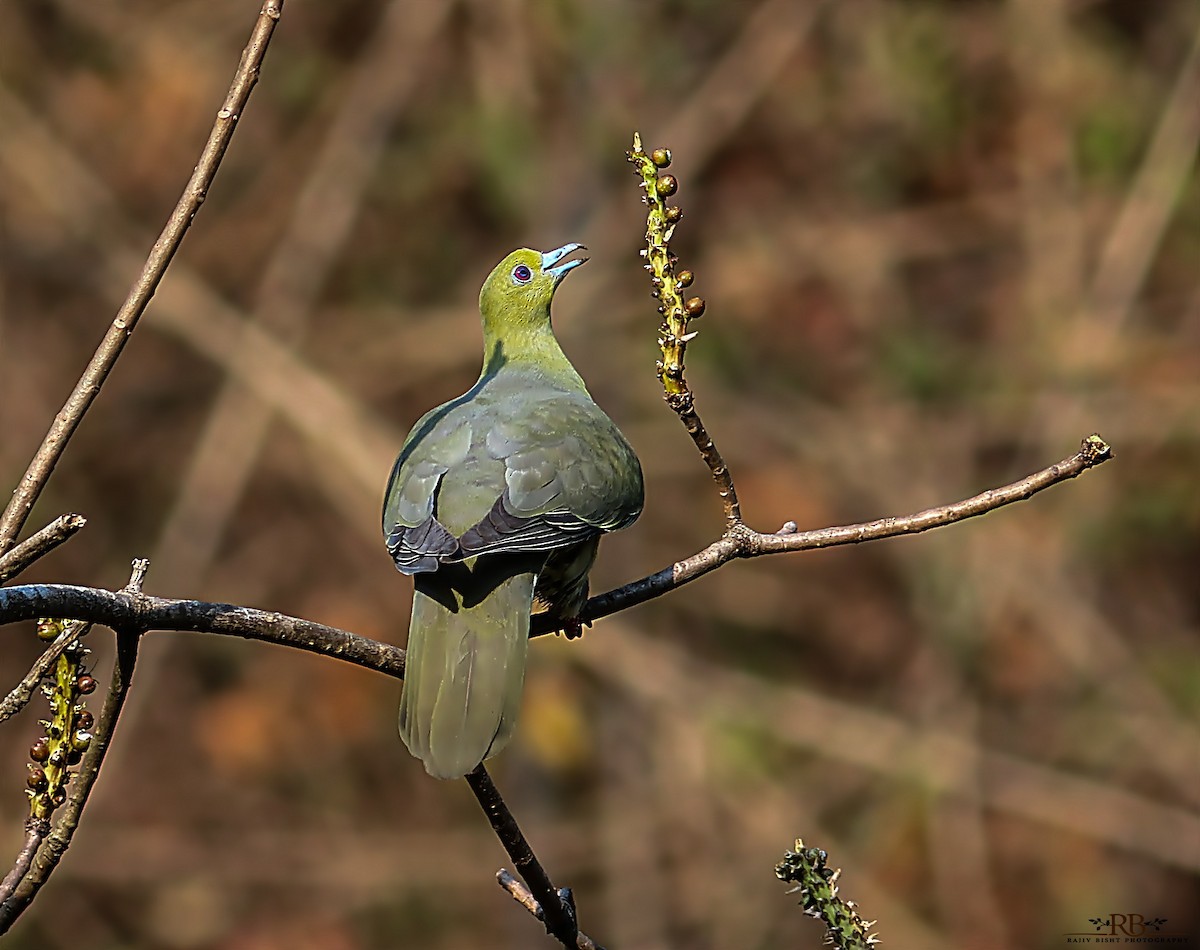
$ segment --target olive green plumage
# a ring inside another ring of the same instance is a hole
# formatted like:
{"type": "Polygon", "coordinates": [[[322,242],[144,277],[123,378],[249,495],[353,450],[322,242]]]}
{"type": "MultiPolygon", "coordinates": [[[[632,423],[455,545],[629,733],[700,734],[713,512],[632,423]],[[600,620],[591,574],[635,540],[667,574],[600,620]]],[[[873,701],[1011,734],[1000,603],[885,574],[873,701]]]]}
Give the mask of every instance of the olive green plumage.
{"type": "Polygon", "coordinates": [[[587,577],[602,533],[630,525],[642,511],[643,489],[639,460],[616,426],[593,401],[553,335],[549,306],[557,284],[583,259],[561,260],[582,246],[571,244],[544,254],[526,248],[512,253],[491,272],[479,294],[484,336],[484,365],[478,381],[467,393],[426,413],[409,432],[391,475],[383,511],[383,532],[398,570],[416,579],[399,721],[400,735],[431,775],[442,778],[460,777],[507,744],[515,726],[522,692],[531,608],[536,596],[556,618],[576,618],[588,595],[587,577]]]}

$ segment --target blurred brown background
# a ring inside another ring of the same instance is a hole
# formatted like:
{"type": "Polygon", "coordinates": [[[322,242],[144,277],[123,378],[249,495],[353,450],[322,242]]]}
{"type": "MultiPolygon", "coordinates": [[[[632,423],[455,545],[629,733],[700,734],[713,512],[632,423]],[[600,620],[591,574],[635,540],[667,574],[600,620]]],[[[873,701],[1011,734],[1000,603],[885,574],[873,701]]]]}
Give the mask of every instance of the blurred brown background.
{"type": "MultiPolygon", "coordinates": [[[[275,608],[403,643],[410,588],[382,550],[377,509],[393,454],[419,412],[466,389],[478,373],[476,293],[490,267],[511,248],[586,241],[593,260],[562,287],[554,315],[566,350],[639,451],[647,476],[647,511],[636,527],[604,542],[594,590],[653,572],[708,543],[722,528],[711,481],[653,379],[657,319],[637,257],[643,226],[635,176],[623,159],[633,131],[674,150],[686,217],[674,244],[709,304],[688,367],[703,416],[734,469],[752,525],[816,527],[913,511],[1016,478],[1067,455],[1093,430],[1114,444],[1118,461],[1016,507],[916,538],[732,565],[682,591],[598,624],[581,642],[537,641],[518,740],[493,772],[552,875],[576,888],[585,929],[614,948],[815,948],[822,933],[775,881],[772,867],[797,835],[824,848],[889,948],[1053,948],[1110,912],[1159,916],[1200,942],[1200,691],[1197,452],[1200,415],[1199,9],[1189,0],[755,0],[605,0],[291,0],[228,158],[177,261],[34,514],[30,529],[69,509],[87,514],[89,527],[25,578],[119,587],[134,556],[152,557],[147,592],[275,608]]],[[[190,635],[152,634],[111,759],[65,864],[9,939],[11,947],[347,950],[548,946],[491,877],[505,859],[464,785],[432,782],[394,737],[398,684],[348,666],[268,646],[190,635]]],[[[0,483],[14,483],[96,344],[192,168],[258,8],[252,0],[9,0],[0,14],[0,483]]],[[[23,760],[37,729],[33,708],[0,732],[0,845],[15,854],[25,811],[23,760]]],[[[0,641],[5,690],[39,649],[27,628],[8,627],[0,641]]],[[[96,630],[90,641],[106,671],[110,638],[96,630]]]]}

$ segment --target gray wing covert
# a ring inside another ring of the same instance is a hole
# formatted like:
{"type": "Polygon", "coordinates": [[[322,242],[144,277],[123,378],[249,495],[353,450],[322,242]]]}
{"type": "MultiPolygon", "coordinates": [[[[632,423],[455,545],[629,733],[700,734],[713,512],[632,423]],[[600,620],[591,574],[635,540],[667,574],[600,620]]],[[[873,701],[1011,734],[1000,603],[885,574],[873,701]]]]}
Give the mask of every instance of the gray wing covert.
{"type": "Polygon", "coordinates": [[[484,437],[488,455],[505,463],[504,488],[486,516],[460,536],[461,557],[498,552],[539,552],[567,546],[631,524],[642,508],[642,474],[637,458],[615,425],[592,402],[550,402],[523,419],[494,424],[484,437]]]}
{"type": "Polygon", "coordinates": [[[436,571],[440,561],[454,558],[459,551],[458,539],[438,520],[435,512],[438,494],[446,474],[469,453],[472,432],[468,422],[452,423],[443,419],[426,416],[414,427],[394,467],[386,494],[383,516],[383,526],[387,547],[399,571],[408,575],[436,571]]]}

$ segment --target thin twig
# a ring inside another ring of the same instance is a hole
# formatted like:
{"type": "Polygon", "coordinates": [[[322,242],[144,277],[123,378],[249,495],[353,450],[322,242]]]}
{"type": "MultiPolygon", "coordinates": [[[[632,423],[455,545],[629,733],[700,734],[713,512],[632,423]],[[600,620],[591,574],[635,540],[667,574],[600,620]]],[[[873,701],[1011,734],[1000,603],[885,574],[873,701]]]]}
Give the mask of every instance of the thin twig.
{"type": "Polygon", "coordinates": [[[13,894],[0,905],[0,934],[6,933],[12,924],[34,899],[67,850],[102,764],[131,682],[140,636],[134,632],[117,630],[115,659],[109,689],[104,706],[94,728],[89,747],[71,784],[67,800],[59,812],[54,828],[41,844],[13,894]]]}
{"type": "Polygon", "coordinates": [[[257,78],[271,35],[280,16],[284,0],[265,0],[228,92],[193,173],[160,236],[151,249],[142,270],[92,358],[53,423],[0,518],[0,553],[9,551],[69,441],[100,390],[155,291],[165,271],[204,200],[257,78]]]}
{"type": "Polygon", "coordinates": [[[91,627],[90,623],[82,621],[74,621],[64,627],[59,635],[34,663],[29,672],[9,693],[0,705],[0,722],[4,721],[21,710],[28,704],[41,680],[50,673],[51,669],[64,651],[91,627]]]}
{"type": "Polygon", "coordinates": [[[49,830],[49,821],[31,816],[26,822],[26,838],[13,866],[0,884],[0,911],[11,897],[16,888],[28,873],[36,854],[49,830]]]}
{"type": "Polygon", "coordinates": [[[482,763],[466,775],[466,779],[498,838],[513,861],[517,871],[526,882],[533,898],[541,910],[539,917],[544,923],[548,932],[567,947],[576,947],[579,933],[568,891],[557,890],[537,858],[482,763]]]}
{"type": "MultiPolygon", "coordinates": [[[[1114,457],[1111,447],[1096,434],[1084,439],[1077,453],[1023,478],[1001,487],[988,490],[958,502],[930,508],[913,514],[880,519],[870,522],[805,531],[796,531],[794,522],[787,522],[777,533],[762,533],[740,524],[700,551],[654,574],[591,598],[581,613],[581,620],[591,621],[655,598],[709,573],[731,560],[859,543],[921,532],[978,516],[1022,500],[1061,482],[1074,478],[1114,457]]],[[[532,636],[559,630],[544,614],[533,617],[532,636]]]]}
{"type": "Polygon", "coordinates": [[[72,537],[86,525],[86,517],[75,513],[68,513],[60,516],[24,541],[16,545],[0,558],[0,583],[4,583],[21,573],[32,564],[72,537]]]}
{"type": "MultiPolygon", "coordinates": [[[[523,882],[508,871],[502,868],[496,874],[497,883],[507,892],[533,916],[540,921],[544,920],[541,906],[528,888],[523,882]]],[[[578,950],[603,950],[605,949],[584,933],[578,932],[575,945],[578,950]]]]}

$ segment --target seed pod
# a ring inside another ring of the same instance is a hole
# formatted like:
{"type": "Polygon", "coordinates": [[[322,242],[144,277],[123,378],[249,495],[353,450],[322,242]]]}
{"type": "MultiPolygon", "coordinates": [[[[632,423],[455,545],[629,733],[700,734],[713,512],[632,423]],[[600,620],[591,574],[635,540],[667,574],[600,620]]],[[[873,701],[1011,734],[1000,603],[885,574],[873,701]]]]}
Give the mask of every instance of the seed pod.
{"type": "Polygon", "coordinates": [[[660,168],[665,168],[669,166],[672,158],[670,149],[658,148],[653,151],[650,156],[653,163],[660,168]]]}
{"type": "Polygon", "coordinates": [[[677,281],[677,286],[680,288],[685,288],[690,286],[694,280],[694,274],[689,270],[683,270],[678,274],[677,281]]]}
{"type": "Polygon", "coordinates": [[[37,762],[45,762],[49,756],[49,745],[47,739],[44,737],[39,739],[31,746],[29,754],[31,759],[37,762]]]}
{"type": "Polygon", "coordinates": [[[685,303],[685,310],[690,318],[696,318],[702,316],[705,310],[705,301],[699,297],[692,297],[685,303]]]}
{"type": "Polygon", "coordinates": [[[667,208],[665,216],[667,222],[671,224],[677,223],[683,217],[683,212],[681,208],[677,206],[667,208]]]}
{"type": "Polygon", "coordinates": [[[27,784],[29,788],[35,791],[43,791],[47,786],[47,780],[44,772],[41,768],[31,765],[29,768],[29,773],[27,777],[27,784]]]}
{"type": "Polygon", "coordinates": [[[86,730],[91,728],[94,724],[94,719],[93,715],[90,711],[84,710],[78,714],[77,723],[80,729],[86,730]]]}
{"type": "Polygon", "coordinates": [[[81,694],[89,694],[95,691],[97,684],[95,679],[89,675],[86,674],[79,677],[76,682],[76,687],[81,694]]]}
{"type": "Polygon", "coordinates": [[[669,197],[675,194],[678,188],[678,183],[674,176],[670,175],[664,175],[657,180],[656,189],[659,195],[663,197],[669,197]]]}

